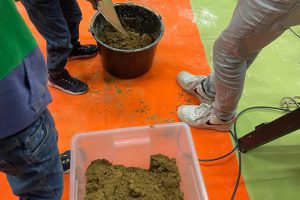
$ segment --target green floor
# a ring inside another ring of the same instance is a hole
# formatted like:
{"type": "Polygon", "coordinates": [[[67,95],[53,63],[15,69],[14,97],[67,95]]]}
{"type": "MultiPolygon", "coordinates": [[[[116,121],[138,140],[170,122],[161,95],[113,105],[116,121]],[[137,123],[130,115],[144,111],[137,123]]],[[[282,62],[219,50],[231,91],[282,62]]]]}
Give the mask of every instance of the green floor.
{"type": "MultiPolygon", "coordinates": [[[[285,200],[300,199],[300,131],[295,132],[243,155],[242,161],[243,165],[242,171],[250,198],[256,200],[267,200],[272,199],[285,200]]],[[[239,111],[247,107],[260,105],[267,106],[274,106],[278,107],[282,97],[289,96],[300,96],[300,39],[294,36],[289,30],[278,39],[263,50],[257,59],[248,71],[243,95],[239,105],[239,111]]],[[[236,5],[236,0],[191,0],[195,21],[199,29],[200,35],[205,48],[208,61],[212,64],[212,48],[214,41],[227,25],[231,17],[233,10],[236,5]]],[[[282,115],[280,113],[265,111],[253,111],[241,117],[238,123],[238,134],[241,136],[253,130],[255,126],[263,122],[268,122],[282,115]]],[[[300,27],[294,27],[295,31],[300,34],[300,27]]]]}

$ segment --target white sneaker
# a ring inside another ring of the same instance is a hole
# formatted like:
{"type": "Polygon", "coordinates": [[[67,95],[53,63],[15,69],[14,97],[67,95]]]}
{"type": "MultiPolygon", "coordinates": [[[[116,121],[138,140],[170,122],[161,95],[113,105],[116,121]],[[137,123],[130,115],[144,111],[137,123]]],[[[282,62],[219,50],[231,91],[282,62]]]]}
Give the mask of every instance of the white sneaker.
{"type": "Polygon", "coordinates": [[[213,103],[215,99],[210,97],[206,94],[205,93],[203,87],[202,89],[202,84],[205,80],[206,78],[206,76],[196,76],[189,73],[185,71],[181,71],[177,76],[177,81],[181,88],[186,92],[198,98],[201,102],[202,103],[211,104],[213,103]]]}
{"type": "Polygon", "coordinates": [[[218,119],[214,111],[213,105],[209,105],[204,103],[199,106],[190,105],[184,106],[179,107],[177,111],[179,119],[184,122],[190,125],[191,127],[205,129],[211,129],[219,131],[229,131],[234,122],[235,122],[236,118],[234,118],[231,120],[227,122],[218,119]]]}

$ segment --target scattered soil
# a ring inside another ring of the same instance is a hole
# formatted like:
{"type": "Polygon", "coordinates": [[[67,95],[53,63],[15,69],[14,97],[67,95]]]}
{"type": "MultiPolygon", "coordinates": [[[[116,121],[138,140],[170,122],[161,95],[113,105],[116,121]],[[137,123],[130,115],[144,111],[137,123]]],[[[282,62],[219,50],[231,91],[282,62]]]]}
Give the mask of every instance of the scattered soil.
{"type": "Polygon", "coordinates": [[[160,154],[151,156],[150,170],[132,167],[127,168],[121,165],[113,165],[104,159],[92,161],[86,172],[87,182],[85,200],[183,200],[183,194],[180,190],[179,185],[181,180],[176,163],[176,159],[172,159],[160,154]]]}
{"type": "Polygon", "coordinates": [[[103,42],[109,46],[119,49],[123,49],[128,50],[137,49],[145,47],[152,43],[152,39],[150,35],[146,34],[140,35],[142,34],[137,33],[133,30],[131,29],[127,29],[128,36],[126,36],[118,31],[114,29],[108,29],[98,35],[99,39],[103,42]]]}

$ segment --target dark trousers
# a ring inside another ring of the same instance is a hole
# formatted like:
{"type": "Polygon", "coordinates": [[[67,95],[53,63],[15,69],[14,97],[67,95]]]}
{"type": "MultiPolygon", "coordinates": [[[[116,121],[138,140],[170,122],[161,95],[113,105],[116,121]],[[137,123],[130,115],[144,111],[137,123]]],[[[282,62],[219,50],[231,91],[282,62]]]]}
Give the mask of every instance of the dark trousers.
{"type": "Polygon", "coordinates": [[[61,198],[63,190],[63,171],[58,150],[57,141],[57,134],[52,116],[47,109],[40,116],[32,125],[10,137],[0,140],[0,171],[6,173],[9,182],[15,195],[19,196],[21,200],[58,200],[61,198]]]}
{"type": "Polygon", "coordinates": [[[65,66],[67,62],[67,58],[73,47],[73,46],[77,44],[79,36],[79,25],[82,18],[82,14],[78,4],[76,0],[22,0],[22,2],[25,7],[27,12],[30,19],[37,29],[41,35],[45,38],[47,45],[47,65],[49,73],[55,75],[59,74],[64,71],[65,66]]]}

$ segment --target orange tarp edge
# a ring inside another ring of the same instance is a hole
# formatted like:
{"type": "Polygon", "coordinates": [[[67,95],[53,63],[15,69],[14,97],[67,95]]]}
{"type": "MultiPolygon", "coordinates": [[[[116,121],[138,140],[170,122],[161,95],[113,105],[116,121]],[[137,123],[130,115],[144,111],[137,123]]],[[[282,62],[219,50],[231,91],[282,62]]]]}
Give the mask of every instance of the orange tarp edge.
{"type": "MultiPolygon", "coordinates": [[[[104,71],[100,63],[101,58],[98,54],[95,58],[69,62],[67,68],[72,75],[88,83],[90,89],[87,94],[79,96],[71,96],[50,88],[53,98],[53,102],[49,107],[54,117],[59,135],[59,147],[61,152],[70,148],[70,142],[73,135],[80,132],[94,131],[98,130],[174,122],[178,121],[176,114],[176,107],[185,104],[198,104],[196,99],[184,93],[176,84],[176,74],[182,70],[187,70],[193,73],[208,74],[210,71],[196,25],[193,21],[193,16],[189,0],[174,0],[170,1],[154,0],[144,0],[161,12],[165,26],[164,36],[158,47],[152,69],[145,76],[132,80],[121,80],[113,77],[104,71]]],[[[237,174],[238,167],[236,158],[233,156],[223,161],[207,164],[201,166],[210,200],[218,200],[229,199],[233,190],[237,174]]],[[[199,157],[206,158],[212,158],[223,154],[233,147],[228,133],[192,129],[194,141],[199,157]]],[[[80,0],[79,3],[83,14],[83,18],[80,28],[80,42],[85,43],[96,43],[88,31],[88,24],[94,12],[87,1],[80,0]]],[[[30,22],[23,6],[18,3],[18,8],[37,40],[45,56],[45,42],[30,22]]],[[[0,174],[1,200],[12,200],[17,198],[13,196],[4,174],[0,174]]],[[[236,199],[243,200],[249,199],[243,180],[241,180],[236,199]]],[[[69,199],[69,176],[65,175],[65,181],[64,200],[69,199]]]]}

